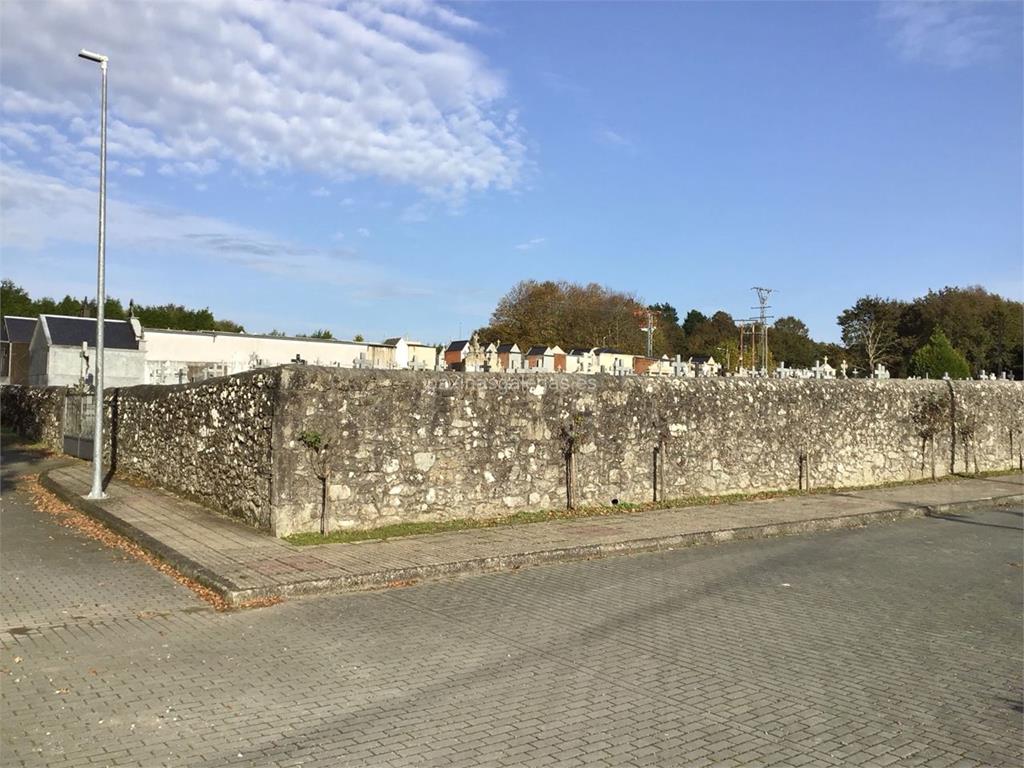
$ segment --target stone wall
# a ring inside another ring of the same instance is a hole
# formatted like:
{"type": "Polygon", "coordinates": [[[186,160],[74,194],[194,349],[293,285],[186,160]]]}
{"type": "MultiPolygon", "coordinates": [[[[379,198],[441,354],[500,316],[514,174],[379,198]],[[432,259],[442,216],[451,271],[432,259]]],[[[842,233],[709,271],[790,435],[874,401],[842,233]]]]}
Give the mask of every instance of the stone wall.
{"type": "Polygon", "coordinates": [[[963,435],[952,440],[954,424],[974,429],[968,443],[970,470],[1010,469],[1020,465],[1020,428],[1011,447],[1009,424],[1024,411],[1024,387],[1017,383],[924,381],[696,379],[594,376],[413,373],[287,367],[283,372],[274,429],[273,530],[279,535],[319,527],[321,485],[309,450],[299,438],[303,432],[316,432],[328,446],[333,465],[328,486],[328,527],[370,527],[399,521],[498,516],[519,510],[564,507],[567,494],[567,454],[571,453],[576,501],[580,505],[651,501],[658,490],[659,498],[818,487],[849,487],[946,475],[963,435]]]}
{"type": "MultiPolygon", "coordinates": [[[[858,486],[942,476],[952,471],[1010,470],[1024,466],[1024,384],[1005,382],[707,379],[389,371],[283,366],[188,385],[131,387],[107,392],[108,453],[117,472],[139,476],[278,535],[319,529],[323,486],[315,454],[302,435],[319,439],[329,463],[326,524],[329,529],[374,527],[392,522],[499,516],[517,511],[565,507],[570,485],[577,505],[666,500],[704,494],[858,486]]],[[[3,424],[60,450],[62,388],[3,387],[3,424]]]]}
{"type": "Polygon", "coordinates": [[[145,385],[111,390],[105,393],[107,456],[117,472],[146,479],[224,513],[238,517],[259,528],[271,530],[271,437],[275,398],[281,369],[265,369],[198,383],[171,386],[145,385]]]}
{"type": "Polygon", "coordinates": [[[1016,383],[996,387],[997,382],[953,382],[950,386],[954,394],[952,419],[956,428],[956,439],[950,462],[957,472],[982,472],[1002,469],[1008,466],[1024,470],[1024,400],[1024,385],[1016,383]]]}
{"type": "Polygon", "coordinates": [[[41,443],[48,449],[60,453],[63,449],[63,412],[66,389],[62,387],[43,388],[18,385],[5,385],[0,388],[0,422],[4,427],[28,439],[41,443]]]}

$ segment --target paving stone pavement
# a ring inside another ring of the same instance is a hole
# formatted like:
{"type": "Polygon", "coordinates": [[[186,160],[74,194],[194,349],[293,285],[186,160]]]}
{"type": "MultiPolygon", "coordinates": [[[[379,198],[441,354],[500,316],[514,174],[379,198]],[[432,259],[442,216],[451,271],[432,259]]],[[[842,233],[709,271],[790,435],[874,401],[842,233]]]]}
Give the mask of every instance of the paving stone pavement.
{"type": "Polygon", "coordinates": [[[902,487],[801,496],[563,520],[404,537],[381,541],[298,547],[157,488],[140,488],[116,479],[106,485],[107,501],[89,502],[82,499],[91,486],[90,464],[74,461],[41,477],[44,485],[216,591],[234,605],[259,597],[320,593],[378,587],[395,582],[519,567],[526,565],[686,546],[711,541],[854,526],[923,514],[928,510],[1001,497],[1024,498],[1024,473],[902,487]]]}
{"type": "Polygon", "coordinates": [[[602,766],[625,765],[700,766],[1020,766],[1022,759],[1022,505],[995,506],[946,518],[535,568],[425,584],[404,589],[294,599],[266,609],[216,614],[170,579],[59,526],[7,486],[0,514],[0,629],[0,747],[3,766],[602,766]]]}

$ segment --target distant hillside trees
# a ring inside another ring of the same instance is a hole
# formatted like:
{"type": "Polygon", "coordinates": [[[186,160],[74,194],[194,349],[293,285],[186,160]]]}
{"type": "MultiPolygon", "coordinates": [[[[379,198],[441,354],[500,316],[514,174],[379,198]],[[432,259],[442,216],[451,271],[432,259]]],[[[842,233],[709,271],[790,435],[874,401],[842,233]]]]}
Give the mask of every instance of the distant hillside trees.
{"type": "Polygon", "coordinates": [[[935,330],[941,327],[951,347],[962,354],[972,374],[978,374],[982,369],[994,373],[1010,372],[1020,379],[1024,355],[1024,304],[989,292],[978,285],[964,288],[948,287],[909,301],[864,297],[838,316],[844,342],[859,364],[867,365],[871,357],[889,365],[893,374],[899,376],[913,375],[912,358],[916,352],[930,342],[935,330]]]}
{"type": "MultiPolygon", "coordinates": [[[[52,314],[96,317],[96,301],[87,297],[77,299],[67,295],[59,301],[46,297],[34,299],[22,288],[9,279],[0,281],[0,312],[4,317],[9,315],[34,317],[40,314],[52,314]]],[[[208,308],[191,309],[175,304],[151,305],[135,305],[135,315],[144,327],[199,331],[245,332],[243,326],[229,320],[217,319],[208,308]]],[[[105,316],[110,319],[126,319],[129,312],[118,298],[108,298],[105,303],[105,316]]]]}
{"type": "MultiPolygon", "coordinates": [[[[795,316],[782,316],[768,329],[769,366],[783,361],[790,367],[810,367],[827,356],[836,367],[844,359],[862,375],[868,375],[878,363],[886,366],[895,377],[912,375],[912,356],[929,342],[935,328],[943,328],[951,348],[962,354],[972,375],[984,370],[997,373],[1006,371],[1022,378],[1024,305],[988,292],[980,287],[948,288],[908,301],[865,295],[837,316],[843,344],[819,342],[811,338],[806,324],[795,316]]],[[[527,280],[519,283],[498,302],[489,325],[479,330],[482,341],[515,341],[522,347],[538,344],[557,344],[567,350],[576,347],[612,346],[636,355],[645,351],[645,309],[655,312],[654,354],[684,357],[711,355],[734,370],[740,365],[755,366],[747,335],[740,360],[739,327],[730,314],[720,310],[709,315],[691,308],[680,321],[681,313],[670,302],[644,304],[635,296],[595,284],[527,280]]]]}

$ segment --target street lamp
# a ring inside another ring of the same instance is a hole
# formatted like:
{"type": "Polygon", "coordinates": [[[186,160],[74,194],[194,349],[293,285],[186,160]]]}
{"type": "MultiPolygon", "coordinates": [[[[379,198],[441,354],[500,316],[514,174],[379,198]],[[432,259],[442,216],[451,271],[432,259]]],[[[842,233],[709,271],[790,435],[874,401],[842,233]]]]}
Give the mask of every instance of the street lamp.
{"type": "Polygon", "coordinates": [[[102,484],[103,446],[104,348],[105,281],[106,153],[107,73],[109,57],[82,49],[78,55],[82,58],[100,64],[101,74],[100,171],[99,200],[96,343],[95,382],[95,411],[92,488],[86,499],[105,499],[102,484]]]}

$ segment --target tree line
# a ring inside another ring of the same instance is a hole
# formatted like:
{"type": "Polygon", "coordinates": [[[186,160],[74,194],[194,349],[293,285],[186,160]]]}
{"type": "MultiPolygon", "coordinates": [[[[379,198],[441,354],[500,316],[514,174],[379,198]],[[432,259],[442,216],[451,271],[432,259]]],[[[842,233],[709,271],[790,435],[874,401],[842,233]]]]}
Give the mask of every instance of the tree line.
{"type": "MultiPolygon", "coordinates": [[[[813,340],[805,323],[795,316],[779,317],[768,329],[769,368],[783,361],[790,367],[810,367],[827,356],[834,365],[845,359],[850,367],[865,373],[883,363],[894,377],[917,375],[942,376],[941,367],[952,376],[1005,371],[1021,378],[1024,353],[1024,305],[976,287],[948,287],[909,301],[866,296],[838,315],[842,344],[813,340]]],[[[724,310],[707,315],[693,308],[682,318],[670,302],[647,304],[634,295],[595,284],[526,280],[515,285],[497,304],[487,325],[477,331],[482,342],[516,342],[522,347],[554,343],[568,351],[573,348],[613,347],[629,354],[645,354],[647,311],[654,313],[653,354],[688,357],[710,355],[732,370],[760,366],[762,338],[760,331],[746,324],[741,346],[741,326],[724,310]]]]}
{"type": "MultiPolygon", "coordinates": [[[[35,317],[41,314],[96,317],[96,301],[87,297],[75,298],[68,295],[58,301],[48,297],[32,298],[28,292],[9,279],[0,281],[0,313],[4,316],[14,316],[35,317]]],[[[194,331],[244,332],[244,326],[229,320],[216,318],[208,308],[192,309],[176,304],[171,303],[160,305],[134,305],[134,313],[144,327],[194,331]]],[[[120,299],[107,297],[105,304],[105,317],[109,319],[126,319],[129,313],[120,299]]]]}

